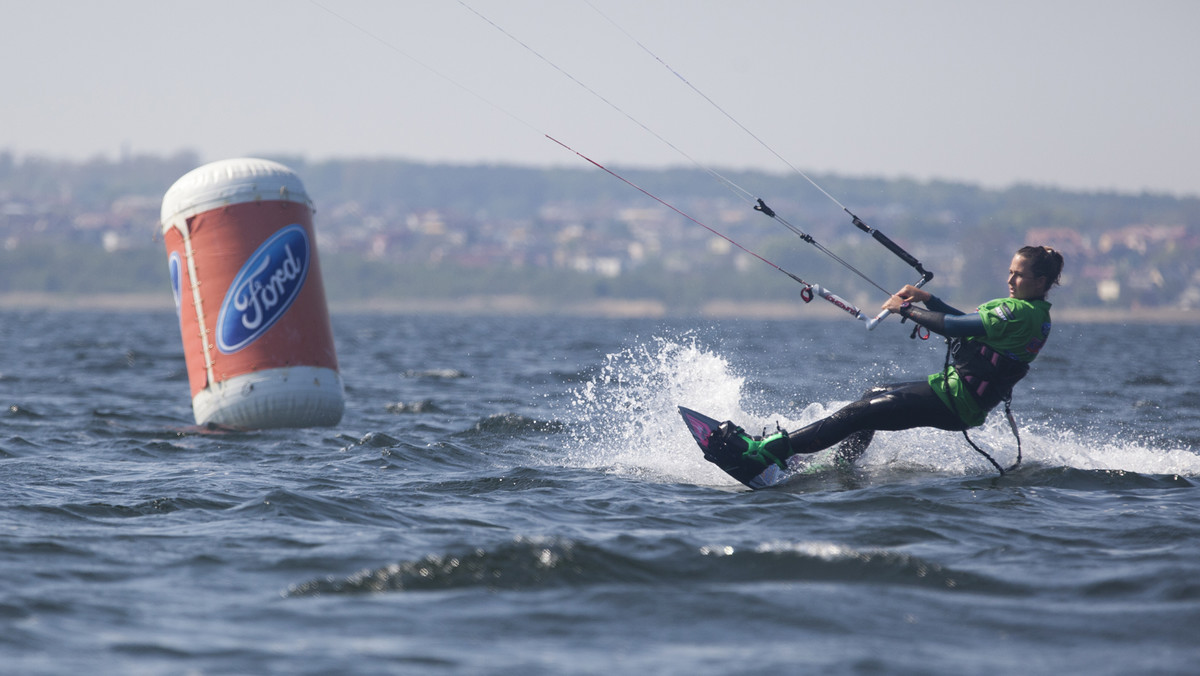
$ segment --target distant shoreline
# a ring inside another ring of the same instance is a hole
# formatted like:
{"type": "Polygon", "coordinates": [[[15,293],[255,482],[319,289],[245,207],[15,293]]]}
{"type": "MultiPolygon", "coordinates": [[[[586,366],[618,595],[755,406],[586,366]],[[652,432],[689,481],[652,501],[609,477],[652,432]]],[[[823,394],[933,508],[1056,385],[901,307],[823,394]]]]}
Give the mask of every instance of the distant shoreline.
{"type": "MultiPolygon", "coordinates": [[[[663,318],[674,316],[661,301],[642,299],[593,299],[571,304],[545,302],[530,296],[497,295],[493,296],[472,296],[455,299],[396,299],[380,298],[344,303],[330,302],[332,314],[391,314],[527,316],[566,316],[600,318],[663,318]]],[[[173,310],[173,301],[168,294],[117,294],[75,295],[9,292],[0,294],[0,309],[39,309],[59,311],[98,310],[115,312],[173,310]]],[[[704,304],[693,315],[710,319],[830,319],[843,317],[844,313],[827,304],[721,300],[704,304]]],[[[1117,309],[1099,308],[1056,308],[1053,313],[1056,320],[1073,323],[1107,323],[1200,324],[1200,309],[1154,308],[1117,309]]]]}

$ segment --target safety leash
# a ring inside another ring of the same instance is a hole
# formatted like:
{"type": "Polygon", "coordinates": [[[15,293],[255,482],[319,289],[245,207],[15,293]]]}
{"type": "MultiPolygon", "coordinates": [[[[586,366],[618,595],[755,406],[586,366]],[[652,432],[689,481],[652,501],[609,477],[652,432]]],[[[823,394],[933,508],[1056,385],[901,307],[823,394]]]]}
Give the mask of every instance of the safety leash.
{"type": "Polygon", "coordinates": [[[1015,463],[1006,469],[1001,466],[993,457],[983,450],[971,440],[966,429],[963,430],[964,437],[970,446],[990,462],[998,471],[1001,476],[1016,469],[1021,464],[1022,456],[1021,440],[1019,434],[1018,428],[1010,407],[1011,397],[1011,393],[1005,400],[1005,414],[1017,443],[1017,458],[1015,463]]]}
{"type": "MultiPolygon", "coordinates": [[[[1017,443],[1017,455],[1015,463],[1006,469],[1002,466],[988,453],[979,447],[970,437],[966,429],[962,430],[964,438],[971,447],[991,463],[999,473],[1002,476],[1014,470],[1021,465],[1022,457],[1022,450],[1021,441],[1017,424],[1011,409],[1012,392],[1010,390],[1003,400],[1005,405],[1005,415],[1017,443]]],[[[947,348],[942,373],[945,374],[951,365],[951,340],[946,338],[947,348]]],[[[959,414],[954,398],[949,397],[956,414],[959,414]]]]}

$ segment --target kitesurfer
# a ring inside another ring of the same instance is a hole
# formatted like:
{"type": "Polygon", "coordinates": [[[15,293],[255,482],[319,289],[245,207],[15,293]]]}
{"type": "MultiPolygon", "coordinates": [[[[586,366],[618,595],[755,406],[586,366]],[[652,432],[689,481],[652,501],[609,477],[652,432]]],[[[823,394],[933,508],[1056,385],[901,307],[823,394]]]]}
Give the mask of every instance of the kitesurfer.
{"type": "Polygon", "coordinates": [[[961,312],[924,290],[908,284],[881,306],[949,339],[950,351],[945,369],[923,380],[871,388],[859,399],[825,418],[789,434],[783,431],[764,437],[752,437],[731,422],[724,422],[709,438],[705,457],[747,485],[772,464],[784,470],[791,455],[815,453],[841,442],[838,452],[839,461],[850,463],[863,454],[877,430],[894,431],[926,426],[959,432],[982,424],[991,408],[1011,397],[1012,386],[1023,377],[1046,341],[1051,329],[1050,304],[1044,296],[1058,282],[1063,265],[1063,255],[1048,246],[1025,246],[1015,253],[1008,271],[1009,296],[982,304],[974,313],[961,312]],[[923,302],[925,309],[912,305],[923,302]]]}

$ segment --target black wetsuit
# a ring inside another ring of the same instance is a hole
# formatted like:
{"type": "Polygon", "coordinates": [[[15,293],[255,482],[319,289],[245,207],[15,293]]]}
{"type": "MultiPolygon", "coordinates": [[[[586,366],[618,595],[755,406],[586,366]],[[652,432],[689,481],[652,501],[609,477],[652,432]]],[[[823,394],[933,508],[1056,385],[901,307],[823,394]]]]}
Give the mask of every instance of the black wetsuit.
{"type": "Polygon", "coordinates": [[[895,431],[921,427],[932,427],[953,431],[966,430],[969,426],[943,403],[926,380],[875,387],[869,390],[859,399],[827,417],[789,434],[789,441],[793,453],[814,453],[844,441],[838,453],[842,460],[853,461],[863,454],[871,442],[876,431],[895,431]]]}
{"type": "MultiPolygon", "coordinates": [[[[861,456],[871,442],[876,431],[895,431],[921,427],[931,427],[953,431],[965,430],[970,427],[938,397],[926,379],[871,388],[859,399],[825,418],[789,434],[790,453],[814,453],[844,441],[839,451],[840,459],[851,462],[861,456]]],[[[968,315],[933,297],[925,304],[931,309],[906,308],[904,314],[918,324],[947,337],[985,336],[986,332],[977,314],[968,315]]]]}

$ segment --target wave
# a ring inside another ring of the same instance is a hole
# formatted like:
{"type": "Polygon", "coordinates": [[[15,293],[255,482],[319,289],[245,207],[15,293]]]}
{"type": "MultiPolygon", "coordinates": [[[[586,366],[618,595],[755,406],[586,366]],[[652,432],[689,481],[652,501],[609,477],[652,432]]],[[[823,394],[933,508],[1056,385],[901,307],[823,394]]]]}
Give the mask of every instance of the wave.
{"type": "Polygon", "coordinates": [[[379,512],[368,496],[325,495],[314,491],[290,490],[279,488],[255,496],[229,509],[239,518],[284,519],[316,523],[334,522],[340,524],[396,526],[398,522],[389,514],[379,512]]]}
{"type": "Polygon", "coordinates": [[[160,515],[189,510],[196,510],[204,512],[215,512],[224,510],[234,506],[231,502],[211,498],[157,497],[129,504],[100,502],[82,503],[67,503],[51,506],[46,505],[26,507],[43,515],[67,517],[86,520],[95,520],[105,522],[116,519],[128,519],[156,515],[160,515]]]}
{"type": "Polygon", "coordinates": [[[514,413],[499,413],[490,415],[476,423],[468,432],[473,433],[506,434],[520,434],[532,432],[545,433],[561,432],[564,428],[561,422],[555,421],[546,421],[514,413]]]}
{"type": "Polygon", "coordinates": [[[392,402],[385,405],[385,410],[391,413],[410,414],[439,413],[444,411],[439,407],[430,399],[423,399],[412,402],[392,402]]]}
{"type": "Polygon", "coordinates": [[[403,373],[403,377],[410,378],[439,379],[451,380],[469,378],[468,374],[462,370],[450,368],[443,368],[441,369],[407,370],[403,373]]]}
{"type": "Polygon", "coordinates": [[[18,404],[10,404],[6,410],[6,414],[12,417],[36,420],[45,417],[40,413],[36,412],[27,406],[18,404]]]}
{"type": "Polygon", "coordinates": [[[872,583],[1010,595],[1029,593],[1029,589],[980,574],[953,569],[914,555],[879,549],[857,549],[836,543],[771,541],[748,547],[717,544],[698,546],[681,542],[658,544],[647,553],[633,553],[563,538],[519,537],[499,545],[454,553],[433,554],[361,571],[345,577],[329,577],[302,582],[288,588],[283,595],[293,597],[390,592],[418,592],[476,588],[491,590],[523,590],[601,585],[688,586],[709,583],[717,584],[765,582],[823,582],[872,583]]]}
{"type": "Polygon", "coordinates": [[[1102,491],[1141,489],[1164,489],[1193,488],[1200,484],[1195,480],[1179,474],[1163,472],[1145,473],[1116,469],[1084,469],[1062,466],[1029,466],[1007,479],[1025,486],[1044,486],[1079,491],[1097,490],[1102,491]]]}

